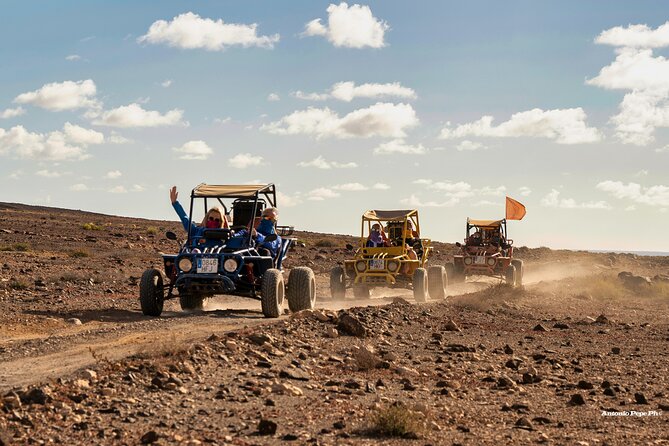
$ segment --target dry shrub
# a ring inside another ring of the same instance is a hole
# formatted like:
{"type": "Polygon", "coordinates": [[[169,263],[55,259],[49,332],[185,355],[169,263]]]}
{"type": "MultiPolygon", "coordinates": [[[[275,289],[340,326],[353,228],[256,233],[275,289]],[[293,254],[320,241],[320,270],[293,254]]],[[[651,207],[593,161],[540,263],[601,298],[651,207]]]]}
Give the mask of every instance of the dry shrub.
{"type": "Polygon", "coordinates": [[[9,283],[9,288],[13,289],[14,290],[24,290],[28,288],[29,288],[29,284],[27,282],[20,279],[11,279],[9,283]]]}
{"type": "Polygon", "coordinates": [[[25,252],[30,250],[30,248],[28,244],[24,243],[14,243],[14,244],[6,246],[0,247],[0,251],[9,252],[13,251],[20,252],[25,252]]]}
{"type": "Polygon", "coordinates": [[[175,357],[180,356],[187,352],[190,346],[190,345],[182,340],[178,340],[174,334],[172,334],[168,337],[162,338],[158,338],[150,345],[143,345],[136,355],[137,357],[146,359],[175,357]]]}
{"type": "Polygon", "coordinates": [[[335,245],[336,244],[332,241],[328,239],[321,239],[315,242],[315,244],[316,247],[334,247],[335,245]]]}
{"type": "Polygon", "coordinates": [[[457,307],[478,311],[484,311],[504,303],[516,301],[527,294],[525,289],[512,286],[504,283],[500,283],[489,286],[483,290],[458,296],[451,298],[451,304],[457,307]]]}
{"type": "Polygon", "coordinates": [[[393,404],[375,410],[370,417],[370,426],[369,433],[373,435],[391,437],[417,438],[419,434],[424,428],[424,423],[425,417],[423,413],[410,409],[407,405],[402,402],[394,402],[393,404]]]}
{"type": "Polygon", "coordinates": [[[146,231],[148,235],[157,235],[159,231],[158,228],[157,228],[153,226],[149,226],[146,231]]]}
{"type": "Polygon", "coordinates": [[[84,223],[81,227],[85,230],[90,230],[99,231],[103,229],[103,226],[99,225],[95,225],[97,224],[90,222],[92,223],[84,223]]]}
{"type": "Polygon", "coordinates": [[[88,251],[84,250],[73,250],[68,253],[69,257],[74,258],[85,258],[90,257],[90,253],[88,251]]]}

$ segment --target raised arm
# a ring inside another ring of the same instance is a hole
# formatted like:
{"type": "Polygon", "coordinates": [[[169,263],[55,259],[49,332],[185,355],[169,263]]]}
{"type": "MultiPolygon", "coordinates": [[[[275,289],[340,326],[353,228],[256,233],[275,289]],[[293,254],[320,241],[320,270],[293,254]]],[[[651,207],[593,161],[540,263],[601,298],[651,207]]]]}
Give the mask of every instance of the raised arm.
{"type": "Polygon", "coordinates": [[[182,206],[177,200],[178,194],[176,186],[173,186],[170,190],[170,199],[173,207],[179,217],[181,221],[185,231],[188,232],[190,224],[190,221],[185,211],[182,206]]]}

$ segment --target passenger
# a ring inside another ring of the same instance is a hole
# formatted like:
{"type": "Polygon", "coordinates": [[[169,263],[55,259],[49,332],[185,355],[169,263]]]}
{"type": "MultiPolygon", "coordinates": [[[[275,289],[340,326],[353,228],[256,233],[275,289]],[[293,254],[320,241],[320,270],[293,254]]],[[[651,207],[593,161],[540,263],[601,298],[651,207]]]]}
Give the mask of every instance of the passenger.
{"type": "MultiPolygon", "coordinates": [[[[263,209],[261,216],[261,220],[256,229],[259,234],[265,237],[276,233],[275,225],[278,217],[278,209],[274,207],[263,209]]],[[[281,246],[281,238],[277,235],[276,239],[272,241],[259,243],[260,248],[265,248],[270,251],[272,257],[275,257],[281,246]]]]}
{"type": "MultiPolygon", "coordinates": [[[[403,268],[403,273],[407,275],[412,275],[414,271],[418,268],[418,265],[412,262],[405,262],[403,268]]],[[[418,260],[418,256],[416,252],[409,244],[405,245],[407,252],[408,257],[412,260],[418,260]]]]}
{"type": "Polygon", "coordinates": [[[480,246],[482,242],[481,237],[481,232],[477,230],[477,231],[470,235],[467,240],[466,243],[467,246],[480,246]]]}
{"type": "Polygon", "coordinates": [[[375,223],[372,227],[366,243],[366,247],[380,247],[389,246],[390,243],[385,233],[381,228],[381,224],[375,223]]]}
{"type": "Polygon", "coordinates": [[[191,233],[190,236],[205,248],[222,244],[222,240],[210,239],[204,239],[204,231],[207,229],[216,229],[227,228],[227,222],[220,207],[213,207],[207,211],[200,225],[192,223],[182,206],[177,200],[178,194],[176,186],[173,186],[170,190],[170,199],[173,207],[179,217],[186,232],[190,229],[191,233]]]}

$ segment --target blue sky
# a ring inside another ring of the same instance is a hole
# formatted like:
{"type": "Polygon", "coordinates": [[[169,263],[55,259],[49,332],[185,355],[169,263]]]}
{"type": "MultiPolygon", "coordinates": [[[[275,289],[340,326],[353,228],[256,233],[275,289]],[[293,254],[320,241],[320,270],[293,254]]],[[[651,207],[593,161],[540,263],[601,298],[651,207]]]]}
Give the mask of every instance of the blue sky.
{"type": "Polygon", "coordinates": [[[184,197],[197,183],[275,182],[280,192],[281,222],[301,229],[356,234],[361,213],[368,208],[420,208],[424,235],[443,241],[461,240],[465,218],[502,218],[505,194],[527,204],[527,218],[510,224],[511,235],[519,245],[590,249],[669,250],[669,240],[657,240],[647,221],[669,224],[669,189],[666,174],[669,163],[669,6],[660,1],[496,2],[388,1],[354,4],[307,1],[190,2],[8,1],[0,18],[3,63],[0,72],[0,201],[40,204],[146,218],[175,219],[168,200],[168,187],[176,183],[184,197]]]}

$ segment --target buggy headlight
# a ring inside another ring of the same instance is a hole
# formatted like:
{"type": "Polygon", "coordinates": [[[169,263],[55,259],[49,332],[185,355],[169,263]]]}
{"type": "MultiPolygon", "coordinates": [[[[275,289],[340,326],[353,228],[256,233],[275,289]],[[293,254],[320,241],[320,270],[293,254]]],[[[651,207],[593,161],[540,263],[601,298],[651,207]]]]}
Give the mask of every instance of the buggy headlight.
{"type": "Polygon", "coordinates": [[[399,262],[395,261],[388,261],[387,264],[387,268],[390,272],[394,272],[398,270],[399,266],[399,262]]]}
{"type": "Polygon", "coordinates": [[[470,257],[465,257],[464,260],[464,264],[469,265],[473,264],[472,263],[472,258],[470,257]]]}
{"type": "Polygon", "coordinates": [[[366,270],[367,266],[367,262],[362,260],[361,260],[357,262],[356,263],[356,270],[360,272],[362,272],[366,270]]]}
{"type": "Polygon", "coordinates": [[[487,259],[487,263],[490,267],[491,266],[495,265],[495,259],[493,258],[489,258],[487,259]]]}
{"type": "Polygon", "coordinates": [[[223,267],[226,272],[231,273],[236,271],[238,266],[238,262],[233,258],[229,258],[224,261],[223,267]]]}
{"type": "Polygon", "coordinates": [[[183,258],[179,259],[178,265],[179,269],[185,272],[189,272],[192,268],[192,261],[188,258],[183,258]]]}

